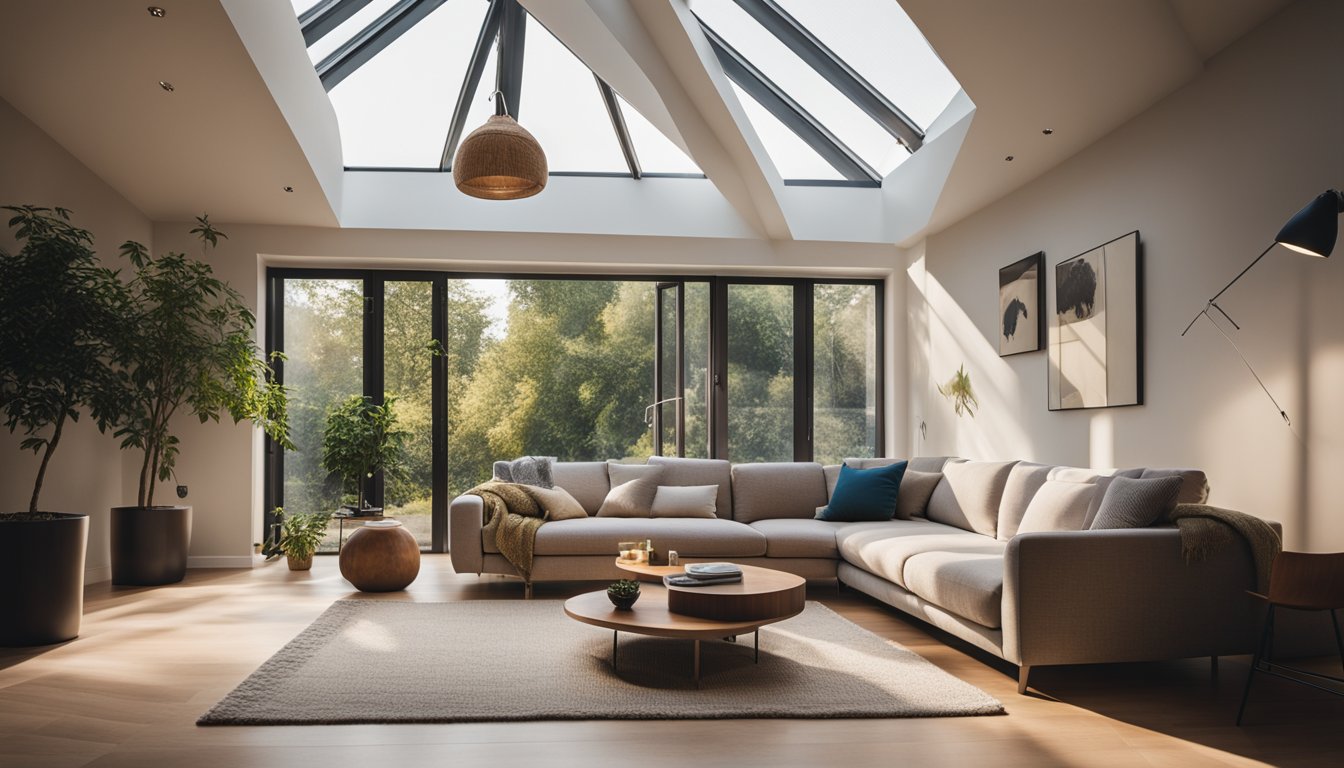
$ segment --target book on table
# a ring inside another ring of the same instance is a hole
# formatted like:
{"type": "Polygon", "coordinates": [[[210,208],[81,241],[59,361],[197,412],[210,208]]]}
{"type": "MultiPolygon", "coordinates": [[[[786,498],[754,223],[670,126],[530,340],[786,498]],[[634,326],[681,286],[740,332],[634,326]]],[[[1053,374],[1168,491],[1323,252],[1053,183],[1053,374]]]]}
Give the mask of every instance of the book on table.
{"type": "Polygon", "coordinates": [[[737,564],[724,562],[712,562],[708,563],[694,563],[684,566],[684,572],[687,577],[699,579],[718,579],[726,577],[736,577],[740,579],[742,575],[742,570],[737,564]]]}
{"type": "Polygon", "coordinates": [[[743,581],[742,574],[711,577],[696,577],[683,574],[670,574],[663,577],[665,586],[690,587],[699,587],[723,584],[739,583],[743,581]]]}

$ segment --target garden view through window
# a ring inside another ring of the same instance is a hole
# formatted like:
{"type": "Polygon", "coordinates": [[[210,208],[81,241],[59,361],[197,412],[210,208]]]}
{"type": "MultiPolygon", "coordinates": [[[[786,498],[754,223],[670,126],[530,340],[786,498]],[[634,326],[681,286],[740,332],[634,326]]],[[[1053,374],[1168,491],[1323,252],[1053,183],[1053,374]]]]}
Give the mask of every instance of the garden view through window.
{"type": "MultiPolygon", "coordinates": [[[[274,459],[270,500],[289,512],[333,512],[355,497],[320,465],[326,414],[350,397],[389,398],[406,439],[405,468],[398,476],[372,478],[366,488],[369,502],[402,522],[426,550],[432,547],[432,510],[490,477],[493,461],[527,455],[553,456],[562,461],[615,460],[641,462],[654,454],[747,461],[788,461],[808,456],[827,464],[852,456],[875,456],[879,448],[879,284],[785,281],[775,284],[735,282],[727,278],[643,279],[481,278],[437,273],[272,271],[273,347],[284,352],[283,382],[290,390],[294,449],[274,459]],[[722,345],[725,368],[716,374],[713,363],[715,345],[722,345]],[[721,291],[724,320],[714,319],[714,292],[721,291]]],[[[337,551],[340,525],[333,520],[321,551],[337,551]]]]}

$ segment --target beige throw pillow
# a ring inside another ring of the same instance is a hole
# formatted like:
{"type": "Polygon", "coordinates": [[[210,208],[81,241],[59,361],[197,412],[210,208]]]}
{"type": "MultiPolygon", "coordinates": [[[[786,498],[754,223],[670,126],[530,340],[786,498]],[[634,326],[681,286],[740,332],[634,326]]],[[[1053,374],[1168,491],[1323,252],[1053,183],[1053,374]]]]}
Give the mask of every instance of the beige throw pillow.
{"type": "Polygon", "coordinates": [[[1089,509],[1098,491],[1096,484],[1054,480],[1047,480],[1037,491],[1028,505],[1017,530],[1017,534],[1054,531],[1074,531],[1083,530],[1089,509]]]}
{"type": "Polygon", "coordinates": [[[598,511],[596,517],[650,517],[652,504],[664,467],[657,465],[628,465],[611,462],[608,466],[611,488],[598,511]]]}
{"type": "Polygon", "coordinates": [[[716,518],[716,501],[719,485],[705,485],[703,486],[658,486],[651,506],[651,518],[716,518]]]}
{"type": "Polygon", "coordinates": [[[894,518],[906,520],[924,516],[930,499],[943,476],[940,472],[924,472],[913,470],[907,468],[900,483],[894,518]]]}
{"type": "Polygon", "coordinates": [[[589,517],[586,511],[575,498],[561,487],[545,488],[537,486],[525,486],[528,493],[532,495],[544,512],[546,521],[554,521],[589,517]]]}

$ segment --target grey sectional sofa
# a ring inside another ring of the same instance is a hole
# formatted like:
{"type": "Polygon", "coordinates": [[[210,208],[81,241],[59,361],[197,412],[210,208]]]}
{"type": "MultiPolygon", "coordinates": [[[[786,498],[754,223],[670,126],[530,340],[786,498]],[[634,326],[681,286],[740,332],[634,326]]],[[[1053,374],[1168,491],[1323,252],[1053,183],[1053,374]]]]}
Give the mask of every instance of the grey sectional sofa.
{"type": "MultiPolygon", "coordinates": [[[[980,462],[928,457],[910,459],[910,470],[942,473],[922,515],[908,520],[845,523],[814,520],[816,508],[827,503],[840,469],[813,463],[730,464],[726,461],[652,457],[650,463],[666,464],[660,485],[718,485],[717,519],[591,517],[551,522],[540,527],[536,537],[533,581],[616,579],[623,574],[613,563],[618,541],[652,539],[660,553],[675,549],[685,561],[729,560],[789,571],[810,579],[835,579],[1019,666],[1019,690],[1025,691],[1030,668],[1040,665],[1154,660],[1251,652],[1258,612],[1246,590],[1255,586],[1254,566],[1246,546],[1227,546],[1202,563],[1187,564],[1182,557],[1178,530],[1171,526],[1121,530],[1077,530],[1076,522],[1058,530],[1016,531],[1032,498],[1047,480],[1105,482],[1097,471],[1020,462],[980,462]]],[[[461,496],[451,503],[449,529],[453,566],[458,573],[518,574],[482,535],[483,507],[478,496],[461,496]]],[[[601,461],[554,464],[553,478],[594,515],[608,492],[607,465],[601,461]]],[[[1178,474],[1183,478],[1179,501],[1201,503],[1207,499],[1207,482],[1199,471],[1139,469],[1115,473],[1135,477],[1178,474]]],[[[891,460],[847,460],[861,469],[891,460]]]]}

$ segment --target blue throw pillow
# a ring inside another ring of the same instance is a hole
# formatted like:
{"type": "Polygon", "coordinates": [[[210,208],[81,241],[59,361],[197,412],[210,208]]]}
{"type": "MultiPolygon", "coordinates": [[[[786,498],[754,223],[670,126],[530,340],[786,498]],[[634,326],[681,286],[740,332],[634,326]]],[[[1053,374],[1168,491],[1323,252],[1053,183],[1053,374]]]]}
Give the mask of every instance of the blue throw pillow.
{"type": "Polygon", "coordinates": [[[829,505],[817,514],[817,519],[839,522],[881,521],[893,519],[900,485],[908,464],[906,460],[886,466],[868,469],[855,469],[843,464],[829,505]]]}

